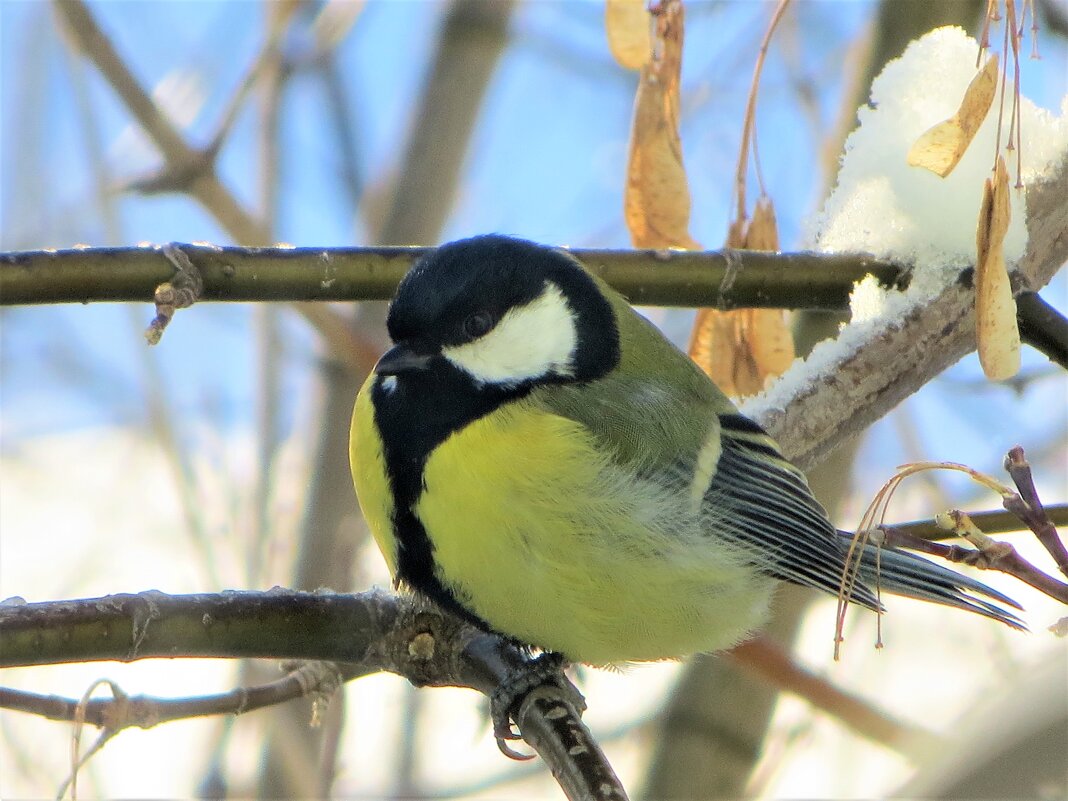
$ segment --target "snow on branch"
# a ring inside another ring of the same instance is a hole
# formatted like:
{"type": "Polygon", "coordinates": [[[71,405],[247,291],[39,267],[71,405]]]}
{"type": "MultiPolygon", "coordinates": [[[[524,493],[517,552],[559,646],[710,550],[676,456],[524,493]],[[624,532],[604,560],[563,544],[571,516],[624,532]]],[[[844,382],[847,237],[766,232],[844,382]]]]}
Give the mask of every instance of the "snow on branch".
{"type": "MultiPolygon", "coordinates": [[[[787,456],[804,469],[810,468],[838,445],[856,435],[955,362],[975,348],[974,294],[968,269],[934,295],[904,307],[900,316],[879,316],[845,326],[837,339],[819,344],[805,362],[798,362],[767,391],[743,406],[743,411],[762,423],[781,444],[787,456]]],[[[1031,185],[1026,195],[1027,247],[1012,276],[1017,290],[1042,288],[1068,260],[1068,158],[1055,169],[1047,180],[1031,185]]]]}

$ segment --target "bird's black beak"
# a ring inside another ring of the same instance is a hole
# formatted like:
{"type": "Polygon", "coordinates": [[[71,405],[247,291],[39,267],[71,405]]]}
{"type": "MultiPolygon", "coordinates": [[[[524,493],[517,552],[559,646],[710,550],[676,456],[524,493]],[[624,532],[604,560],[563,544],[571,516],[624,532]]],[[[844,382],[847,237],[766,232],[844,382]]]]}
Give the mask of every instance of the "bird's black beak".
{"type": "Polygon", "coordinates": [[[402,342],[393,347],[382,356],[375,366],[374,373],[383,376],[396,375],[405,372],[426,370],[429,366],[432,358],[431,354],[415,352],[409,344],[402,342]]]}

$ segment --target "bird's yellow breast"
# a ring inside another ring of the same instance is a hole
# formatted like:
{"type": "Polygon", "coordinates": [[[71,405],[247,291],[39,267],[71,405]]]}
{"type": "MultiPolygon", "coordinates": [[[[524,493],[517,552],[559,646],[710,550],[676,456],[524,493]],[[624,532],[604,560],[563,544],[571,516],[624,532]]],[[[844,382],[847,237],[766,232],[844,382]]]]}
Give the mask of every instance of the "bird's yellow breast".
{"type": "Polygon", "coordinates": [[[665,658],[725,647],[735,642],[762,617],[769,588],[737,554],[703,530],[704,521],[694,509],[687,490],[640,477],[616,464],[580,423],[545,411],[526,400],[507,404],[454,433],[430,454],[424,470],[424,489],[414,509],[431,540],[436,573],[460,602],[500,632],[582,662],[604,664],[665,658]]]}
{"type": "Polygon", "coordinates": [[[373,372],[368,378],[358,394],[354,408],[350,431],[350,465],[358,501],[367,523],[392,575],[397,575],[397,547],[392,520],[394,509],[392,490],[390,486],[381,437],[375,423],[371,389],[376,378],[373,372]]]}

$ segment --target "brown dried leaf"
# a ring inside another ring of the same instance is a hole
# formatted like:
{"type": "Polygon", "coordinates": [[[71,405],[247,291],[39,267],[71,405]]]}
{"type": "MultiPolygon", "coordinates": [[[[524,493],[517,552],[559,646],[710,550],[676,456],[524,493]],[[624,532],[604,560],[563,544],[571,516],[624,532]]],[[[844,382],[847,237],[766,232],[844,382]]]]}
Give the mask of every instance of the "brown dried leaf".
{"type": "Polygon", "coordinates": [[[763,390],[769,377],[777,376],[786,370],[795,358],[791,333],[786,325],[784,311],[776,309],[744,309],[728,311],[701,309],[698,313],[689,347],[690,355],[723,392],[733,397],[748,397],[763,390]]]}
{"type": "Polygon", "coordinates": [[[749,220],[746,218],[740,218],[730,222],[724,247],[738,249],[745,249],[748,238],[749,220]]]}
{"type": "MultiPolygon", "coordinates": [[[[726,311],[703,309],[698,312],[689,347],[690,356],[726,394],[736,397],[744,397],[761,392],[769,378],[785,372],[795,358],[793,339],[782,311],[775,309],[745,309],[726,311]]],[[[752,221],[736,220],[729,227],[727,246],[755,250],[778,250],[778,234],[773,205],[769,199],[761,198],[756,207],[752,221]]]]}
{"type": "Polygon", "coordinates": [[[646,0],[606,0],[605,9],[605,27],[611,52],[618,63],[627,69],[640,70],[652,56],[651,18],[646,6],[646,0]]]}
{"type": "Polygon", "coordinates": [[[658,248],[675,247],[692,249],[701,247],[689,235],[690,198],[678,130],[679,77],[683,40],[683,12],[680,0],[663,0],[656,15],[658,48],[656,57],[641,68],[632,126],[624,211],[633,246],[640,248],[658,248]]]}
{"type": "Polygon", "coordinates": [[[907,155],[907,164],[925,168],[945,178],[958,164],[979,129],[989,110],[995,95],[998,75],[998,58],[996,54],[991,56],[971,81],[963,97],[960,107],[954,116],[930,128],[917,139],[907,155]]]}
{"type": "Polygon", "coordinates": [[[702,308],[697,311],[688,348],[689,355],[723,392],[731,396],[738,396],[735,380],[738,346],[738,336],[736,318],[732,312],[724,312],[714,309],[702,308]]]}
{"type": "Polygon", "coordinates": [[[753,217],[746,234],[745,248],[750,250],[779,251],[779,240],[777,228],[777,221],[773,204],[769,197],[763,196],[758,200],[754,209],[753,217]]]}
{"type": "Polygon", "coordinates": [[[1020,337],[1017,323],[1016,306],[1004,258],[1003,243],[1011,219],[1008,175],[1003,156],[999,156],[993,180],[986,179],[977,228],[977,257],[975,277],[976,303],[977,343],[979,358],[985,374],[991,380],[1005,380],[1016,375],[1020,366],[1020,337]]]}
{"type": "Polygon", "coordinates": [[[785,372],[795,359],[794,345],[791,331],[787,325],[784,311],[780,309],[748,309],[743,311],[747,318],[745,326],[748,331],[748,342],[753,361],[758,371],[757,385],[748,395],[762,390],[770,377],[775,377],[785,372]]]}

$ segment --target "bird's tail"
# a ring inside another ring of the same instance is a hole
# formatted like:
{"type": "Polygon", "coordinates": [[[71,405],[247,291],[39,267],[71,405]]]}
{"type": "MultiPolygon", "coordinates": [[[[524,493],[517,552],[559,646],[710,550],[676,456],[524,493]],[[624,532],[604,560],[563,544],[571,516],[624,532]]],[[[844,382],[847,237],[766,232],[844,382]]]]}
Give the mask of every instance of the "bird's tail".
{"type": "MultiPolygon", "coordinates": [[[[1018,609],[1023,609],[1014,600],[984,584],[910,552],[867,544],[863,550],[857,575],[858,584],[895,594],[967,610],[1002,622],[1018,630],[1027,630],[1022,620],[993,601],[1018,609]]],[[[856,587],[852,598],[867,606],[873,606],[866,600],[867,593],[856,587]]],[[[839,536],[844,537],[844,545],[848,547],[853,534],[839,531],[839,536]]]]}

